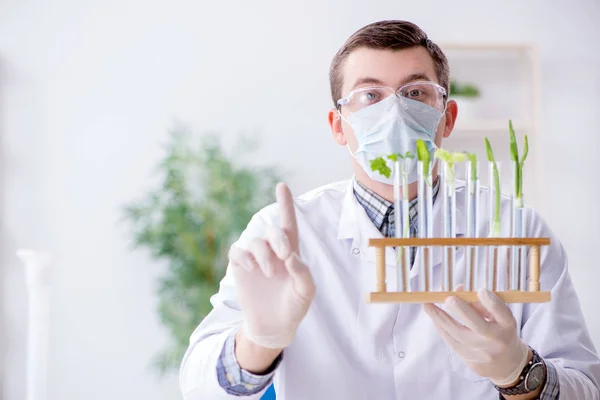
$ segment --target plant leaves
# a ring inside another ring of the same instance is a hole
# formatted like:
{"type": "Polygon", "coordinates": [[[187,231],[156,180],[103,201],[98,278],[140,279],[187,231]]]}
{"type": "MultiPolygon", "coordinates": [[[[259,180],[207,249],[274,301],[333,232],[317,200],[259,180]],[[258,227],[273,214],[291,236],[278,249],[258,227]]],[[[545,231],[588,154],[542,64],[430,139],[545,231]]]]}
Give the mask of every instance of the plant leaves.
{"type": "Polygon", "coordinates": [[[387,164],[384,158],[382,157],[378,157],[370,161],[370,164],[371,168],[374,172],[378,172],[382,175],[388,178],[390,177],[391,173],[391,169],[387,164]]]}
{"type": "Polygon", "coordinates": [[[225,274],[229,247],[245,228],[252,217],[258,210],[274,201],[274,187],[281,177],[274,166],[253,167],[242,165],[239,154],[225,154],[216,135],[205,135],[196,138],[187,128],[179,127],[169,132],[169,140],[164,146],[164,155],[153,171],[158,179],[157,184],[141,197],[122,207],[122,220],[129,225],[134,249],[145,249],[156,260],[167,265],[166,273],[160,278],[158,286],[158,312],[160,320],[170,334],[170,342],[165,350],[154,358],[154,366],[160,374],[177,370],[188,346],[191,333],[211,310],[210,297],[218,291],[219,285],[225,274]]]}

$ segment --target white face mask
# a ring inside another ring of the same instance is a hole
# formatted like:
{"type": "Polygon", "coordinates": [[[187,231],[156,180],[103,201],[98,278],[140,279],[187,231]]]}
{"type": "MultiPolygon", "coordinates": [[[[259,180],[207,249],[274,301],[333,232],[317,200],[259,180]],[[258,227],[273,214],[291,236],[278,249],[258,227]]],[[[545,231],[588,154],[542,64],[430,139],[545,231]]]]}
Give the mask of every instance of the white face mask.
{"type": "Polygon", "coordinates": [[[352,115],[347,119],[341,116],[353,129],[358,145],[355,155],[348,147],[351,154],[371,179],[388,184],[393,185],[393,175],[389,179],[377,172],[371,170],[370,161],[380,156],[385,158],[392,154],[405,154],[409,151],[415,156],[407,162],[408,183],[416,182],[417,178],[417,164],[416,143],[418,139],[422,139],[430,150],[432,157],[437,147],[433,141],[435,136],[438,125],[443,115],[439,110],[421,102],[406,98],[400,98],[396,96],[391,96],[377,103],[362,109],[352,115]]]}

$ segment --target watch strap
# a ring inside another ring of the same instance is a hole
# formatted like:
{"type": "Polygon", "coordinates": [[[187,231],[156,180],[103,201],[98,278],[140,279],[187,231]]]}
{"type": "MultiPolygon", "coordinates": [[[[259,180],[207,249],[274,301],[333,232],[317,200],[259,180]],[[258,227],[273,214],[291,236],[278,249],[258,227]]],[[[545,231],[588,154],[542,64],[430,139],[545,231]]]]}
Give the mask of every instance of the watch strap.
{"type": "Polygon", "coordinates": [[[533,354],[532,360],[526,364],[521,373],[519,378],[519,382],[515,386],[504,388],[494,385],[500,394],[505,395],[515,395],[526,394],[531,392],[534,390],[527,390],[526,385],[527,374],[531,369],[534,365],[539,364],[545,365],[542,358],[539,355],[534,349],[529,347],[533,354]]]}

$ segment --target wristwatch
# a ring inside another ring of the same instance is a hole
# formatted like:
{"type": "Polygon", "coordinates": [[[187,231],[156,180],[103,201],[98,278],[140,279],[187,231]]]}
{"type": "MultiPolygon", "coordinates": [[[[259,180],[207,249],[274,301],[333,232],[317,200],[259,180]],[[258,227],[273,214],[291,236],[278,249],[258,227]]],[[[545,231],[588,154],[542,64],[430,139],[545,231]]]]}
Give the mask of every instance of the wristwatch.
{"type": "Polygon", "coordinates": [[[533,354],[532,360],[525,366],[521,373],[518,383],[514,386],[506,388],[502,388],[494,385],[501,395],[511,395],[528,394],[538,389],[544,382],[546,374],[546,366],[542,359],[534,349],[530,348],[533,354]]]}

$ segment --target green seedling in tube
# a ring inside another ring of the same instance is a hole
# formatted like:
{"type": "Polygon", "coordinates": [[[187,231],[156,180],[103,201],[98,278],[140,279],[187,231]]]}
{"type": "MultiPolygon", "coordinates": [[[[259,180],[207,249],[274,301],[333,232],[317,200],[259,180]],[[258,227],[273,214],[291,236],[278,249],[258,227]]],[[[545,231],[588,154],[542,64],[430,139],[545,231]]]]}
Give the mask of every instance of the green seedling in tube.
{"type": "MultiPolygon", "coordinates": [[[[511,235],[514,237],[523,237],[525,233],[525,225],[523,191],[523,166],[528,153],[528,138],[526,134],[524,138],[523,154],[520,159],[515,134],[511,120],[509,120],[510,150],[514,173],[514,191],[511,227],[511,235]]],[[[524,269],[520,268],[524,263],[522,259],[525,249],[517,246],[513,246],[511,256],[511,274],[510,289],[516,290],[525,285],[526,278],[524,269]]]]}
{"type": "MultiPolygon", "coordinates": [[[[375,172],[377,172],[389,179],[393,170],[387,165],[386,158],[394,162],[416,157],[409,151],[404,154],[398,153],[394,153],[389,155],[384,158],[383,156],[378,157],[370,161],[371,169],[375,172]]],[[[408,229],[406,226],[403,233],[403,237],[408,237],[408,229]]],[[[402,174],[406,175],[406,171],[404,169],[402,174]]]]}
{"type": "MultiPolygon", "coordinates": [[[[409,151],[403,154],[399,153],[393,153],[385,157],[381,156],[371,160],[370,164],[372,170],[388,178],[392,175],[392,170],[388,165],[387,160],[391,161],[394,167],[393,171],[394,175],[394,212],[396,232],[396,238],[409,238],[408,207],[408,200],[407,196],[408,186],[408,178],[405,166],[400,163],[415,156],[409,151]]],[[[406,274],[406,266],[409,265],[408,256],[408,249],[402,246],[397,253],[397,285],[398,291],[403,291],[407,289],[408,276],[406,274]]]]}
{"type": "Polygon", "coordinates": [[[442,148],[438,148],[435,153],[434,157],[444,162],[449,166],[448,170],[451,175],[447,177],[449,181],[453,186],[455,181],[454,170],[454,165],[457,163],[466,161],[467,157],[465,153],[452,153],[442,148]]]}
{"type": "Polygon", "coordinates": [[[488,159],[493,165],[494,180],[495,192],[495,197],[494,206],[495,206],[493,218],[491,225],[490,236],[495,237],[500,236],[501,225],[500,224],[500,181],[499,174],[497,166],[490,143],[487,137],[485,137],[485,142],[487,155],[488,159]]]}
{"type": "Polygon", "coordinates": [[[384,158],[380,156],[374,159],[370,160],[370,164],[371,168],[374,172],[378,172],[382,175],[388,178],[390,177],[391,173],[391,169],[387,164],[384,158]]]}
{"type": "MultiPolygon", "coordinates": [[[[418,188],[418,234],[420,238],[429,238],[433,237],[433,216],[432,197],[433,186],[431,168],[431,154],[429,148],[423,140],[419,139],[416,144],[419,163],[417,184],[418,188]]],[[[419,289],[423,291],[428,291],[431,286],[433,264],[430,255],[432,250],[430,246],[419,248],[419,252],[423,251],[423,255],[420,259],[419,289]]]]}
{"type": "MultiPolygon", "coordinates": [[[[399,153],[395,153],[387,156],[388,159],[394,162],[399,162],[397,161],[413,158],[416,156],[411,152],[409,151],[404,154],[399,153]]],[[[403,187],[403,191],[407,190],[406,185],[407,180],[408,180],[406,168],[402,168],[402,177],[401,184],[403,187]]],[[[409,237],[409,224],[403,224],[403,232],[402,237],[409,237]]],[[[403,197],[405,197],[407,193],[403,193],[403,197]]],[[[395,207],[398,209],[400,207],[395,207]]]]}
{"type": "MultiPolygon", "coordinates": [[[[448,238],[452,238],[456,237],[456,208],[455,175],[454,169],[456,162],[462,162],[466,160],[466,155],[462,153],[452,153],[442,148],[438,148],[433,157],[443,162],[442,169],[442,174],[443,192],[442,199],[443,237],[448,238]]],[[[456,252],[453,246],[444,247],[443,258],[443,283],[442,288],[446,291],[451,291],[453,286],[453,268],[456,256],[456,252]]]]}
{"type": "Polygon", "coordinates": [[[471,183],[472,181],[471,189],[471,193],[469,194],[473,194],[475,189],[475,185],[477,178],[477,157],[476,153],[470,153],[464,152],[465,156],[467,157],[470,162],[471,170],[471,183]]]}
{"type": "MultiPolygon", "coordinates": [[[[468,168],[466,172],[467,178],[467,187],[468,193],[465,197],[465,204],[467,232],[468,237],[478,237],[479,211],[479,183],[477,157],[476,153],[471,153],[465,152],[464,154],[468,160],[467,165],[468,168]]],[[[473,291],[475,288],[476,277],[475,276],[477,270],[476,266],[477,262],[479,249],[475,246],[468,246],[466,254],[466,273],[465,280],[466,290],[473,291]]]]}
{"type": "Polygon", "coordinates": [[[392,171],[386,162],[386,158],[394,162],[398,161],[399,159],[414,158],[414,156],[411,152],[407,152],[403,155],[399,153],[394,153],[389,155],[384,158],[383,156],[376,157],[375,159],[370,160],[370,164],[372,171],[377,172],[384,176],[388,178],[391,176],[392,171]]]}
{"type": "Polygon", "coordinates": [[[520,160],[518,150],[515,134],[511,120],[509,120],[510,144],[510,149],[512,161],[515,163],[515,196],[517,204],[517,207],[523,207],[523,170],[524,162],[528,154],[528,138],[526,134],[524,137],[523,155],[520,160]]]}
{"type": "MultiPolygon", "coordinates": [[[[423,162],[424,168],[424,174],[426,177],[429,176],[429,172],[431,159],[431,155],[429,150],[427,146],[423,140],[418,139],[416,144],[417,148],[417,154],[419,161],[423,162]]],[[[432,182],[426,180],[427,185],[430,186],[432,185],[432,182]]]]}

